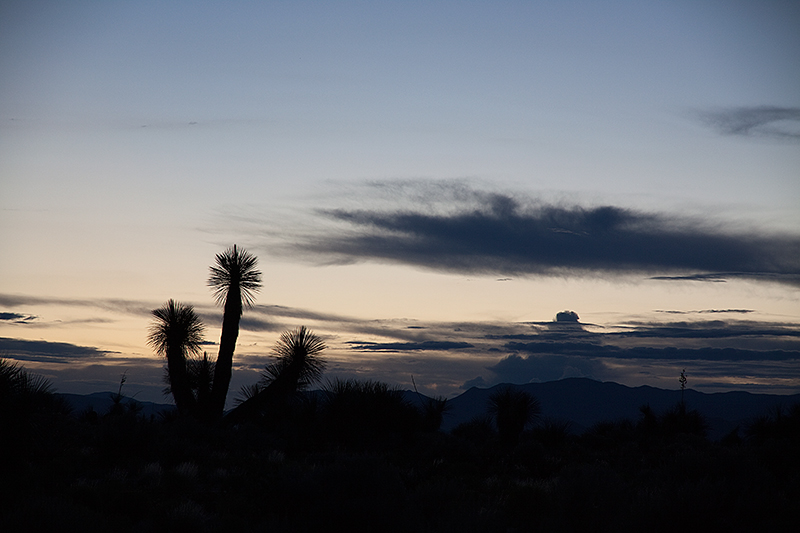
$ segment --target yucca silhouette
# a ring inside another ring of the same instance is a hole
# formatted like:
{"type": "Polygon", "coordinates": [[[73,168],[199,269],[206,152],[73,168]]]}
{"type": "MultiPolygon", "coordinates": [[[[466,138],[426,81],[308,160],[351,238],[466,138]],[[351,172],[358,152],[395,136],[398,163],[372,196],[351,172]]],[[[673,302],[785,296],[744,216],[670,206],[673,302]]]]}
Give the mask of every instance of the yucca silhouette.
{"type": "Polygon", "coordinates": [[[203,341],[204,326],[192,306],[180,303],[170,299],[165,305],[150,312],[155,319],[150,328],[150,333],[148,337],[148,344],[154,348],[158,354],[165,357],[167,361],[167,375],[170,391],[180,414],[185,414],[195,411],[197,403],[192,390],[187,364],[191,356],[197,354],[203,341]]]}
{"type": "Polygon", "coordinates": [[[303,390],[320,379],[325,367],[325,362],[319,356],[326,347],[323,340],[305,327],[305,325],[293,330],[283,332],[273,350],[274,362],[266,366],[258,383],[244,388],[242,392],[243,398],[239,405],[230,414],[228,418],[233,421],[251,417],[267,408],[272,403],[285,401],[299,390],[303,390]]]}
{"type": "Polygon", "coordinates": [[[338,438],[348,440],[352,443],[363,443],[374,437],[409,434],[418,426],[421,417],[417,409],[406,400],[402,390],[379,381],[368,380],[364,381],[353,379],[335,379],[324,386],[326,394],[325,417],[330,433],[338,438]]]}
{"type": "Polygon", "coordinates": [[[258,259],[247,251],[239,249],[236,245],[215,256],[216,264],[211,266],[208,284],[213,290],[217,303],[223,306],[224,310],[219,352],[215,367],[213,384],[210,396],[210,416],[219,417],[223,412],[232,374],[232,362],[239,331],[239,323],[244,307],[253,305],[255,292],[259,291],[261,284],[261,272],[256,269],[258,259]]]}
{"type": "Polygon", "coordinates": [[[325,362],[319,356],[326,346],[321,338],[302,326],[294,330],[283,332],[273,351],[276,360],[267,366],[261,375],[260,384],[264,387],[272,386],[282,389],[282,394],[289,394],[299,390],[303,390],[320,379],[325,367],[325,362]]]}
{"type": "Polygon", "coordinates": [[[42,376],[30,373],[16,362],[0,358],[0,452],[6,457],[16,457],[17,452],[26,452],[47,437],[49,428],[54,419],[67,414],[71,410],[65,400],[56,397],[51,382],[42,376]]]}
{"type": "Polygon", "coordinates": [[[534,396],[522,390],[507,386],[492,394],[489,399],[489,412],[494,416],[500,438],[505,442],[512,443],[517,441],[527,425],[539,416],[541,412],[540,404],[534,396]]]}

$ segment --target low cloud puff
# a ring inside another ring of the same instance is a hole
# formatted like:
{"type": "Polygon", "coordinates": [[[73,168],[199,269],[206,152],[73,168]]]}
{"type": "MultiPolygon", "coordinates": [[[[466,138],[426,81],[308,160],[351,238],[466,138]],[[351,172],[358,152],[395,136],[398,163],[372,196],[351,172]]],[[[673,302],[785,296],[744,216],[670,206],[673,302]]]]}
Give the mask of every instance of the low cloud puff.
{"type": "Polygon", "coordinates": [[[523,357],[513,354],[502,359],[498,363],[487,368],[495,377],[494,382],[524,383],[533,382],[543,382],[563,379],[569,377],[586,377],[601,380],[607,373],[602,364],[591,359],[558,355],[540,355],[523,357]]]}
{"type": "Polygon", "coordinates": [[[576,323],[579,321],[579,317],[577,313],[573,311],[563,311],[556,314],[556,322],[571,322],[576,323]]]}

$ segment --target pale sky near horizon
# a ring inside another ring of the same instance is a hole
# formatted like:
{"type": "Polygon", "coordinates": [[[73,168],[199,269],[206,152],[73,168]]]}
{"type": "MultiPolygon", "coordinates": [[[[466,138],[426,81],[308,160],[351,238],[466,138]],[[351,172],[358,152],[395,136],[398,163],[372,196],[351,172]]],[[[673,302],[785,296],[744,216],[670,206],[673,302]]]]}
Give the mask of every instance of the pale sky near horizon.
{"type": "Polygon", "coordinates": [[[111,391],[123,370],[136,397],[161,402],[160,362],[145,344],[149,310],[172,298],[195,305],[207,324],[207,341],[218,341],[220,315],[205,284],[214,255],[236,242],[258,256],[265,280],[255,308],[244,315],[231,398],[239,386],[254,381],[281,329],[306,323],[329,343],[330,376],[373,378],[409,387],[411,374],[425,393],[453,396],[466,386],[578,376],[675,388],[682,367],[697,390],[800,391],[800,5],[796,2],[116,2],[0,1],[0,353],[50,377],[61,392],[111,391]],[[584,326],[552,323],[557,312],[574,309],[584,326]]]}

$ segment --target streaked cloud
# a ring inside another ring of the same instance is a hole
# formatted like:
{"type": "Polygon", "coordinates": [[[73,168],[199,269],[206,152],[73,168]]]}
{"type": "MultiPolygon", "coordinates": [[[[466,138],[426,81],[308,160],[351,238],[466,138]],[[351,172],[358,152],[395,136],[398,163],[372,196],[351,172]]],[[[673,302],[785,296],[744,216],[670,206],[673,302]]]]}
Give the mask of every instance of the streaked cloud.
{"type": "Polygon", "coordinates": [[[62,298],[33,296],[16,294],[0,293],[0,305],[11,307],[17,307],[27,305],[58,305],[82,307],[92,307],[108,311],[137,315],[149,315],[151,310],[160,305],[155,303],[135,300],[102,298],[94,299],[62,298]]]}
{"type": "Polygon", "coordinates": [[[462,350],[474,347],[473,345],[466,342],[440,341],[435,341],[429,340],[420,342],[390,343],[363,342],[353,341],[348,343],[352,350],[361,351],[389,351],[393,352],[414,351],[430,351],[434,350],[439,351],[462,350]]]}
{"type": "Polygon", "coordinates": [[[575,356],[626,359],[647,359],[697,361],[782,361],[795,360],[800,361],[800,350],[773,350],[765,351],[730,348],[721,348],[705,347],[701,348],[655,347],[646,347],[624,348],[613,346],[603,346],[587,343],[567,343],[539,342],[529,343],[509,342],[503,347],[511,351],[535,354],[560,355],[565,354],[575,356]]]}
{"type": "Polygon", "coordinates": [[[0,312],[0,321],[4,321],[9,323],[20,324],[29,324],[36,320],[38,317],[31,315],[27,315],[18,313],[10,312],[0,312]]]}
{"type": "Polygon", "coordinates": [[[655,310],[655,312],[669,314],[714,314],[737,313],[743,314],[752,313],[756,310],[748,309],[705,309],[703,310],[690,311],[672,310],[655,310]]]}
{"type": "MultiPolygon", "coordinates": [[[[489,386],[503,382],[543,381],[578,376],[636,384],[669,386],[682,367],[690,369],[693,387],[702,388],[705,383],[729,383],[731,388],[754,391],[774,383],[773,391],[792,392],[800,391],[800,328],[797,323],[748,319],[753,310],[740,308],[658,310],[645,317],[617,323],[596,324],[578,319],[581,310],[557,306],[548,320],[519,322],[492,321],[454,322],[407,319],[366,320],[362,318],[270,304],[256,305],[243,316],[240,328],[250,336],[237,350],[237,378],[242,386],[254,380],[268,357],[276,332],[303,324],[322,334],[330,348],[329,377],[353,377],[382,380],[410,387],[410,375],[429,393],[451,395],[469,385],[489,386]],[[654,320],[658,315],[668,320],[654,320]]],[[[14,325],[14,321],[41,314],[38,306],[57,302],[47,315],[58,315],[58,306],[83,305],[89,315],[109,308],[110,301],[72,300],[0,295],[0,300],[11,300],[32,308],[4,309],[0,323],[16,331],[0,339],[0,356],[44,368],[55,377],[63,369],[101,363],[117,369],[147,367],[146,375],[164,362],[148,353],[145,357],[107,351],[101,347],[15,338],[33,326],[14,325]]],[[[113,305],[118,312],[137,314],[144,328],[153,302],[126,300],[123,305],[113,305]]],[[[208,324],[219,324],[222,312],[210,302],[196,307],[208,324]]],[[[39,329],[62,322],[49,319],[32,321],[39,329]]],[[[209,338],[207,344],[212,355],[215,338],[209,338]]]]}
{"type": "Polygon", "coordinates": [[[746,321],[697,320],[689,321],[659,323],[651,322],[634,322],[627,324],[623,331],[608,333],[604,336],[618,338],[664,338],[674,339],[678,338],[687,339],[691,338],[700,339],[736,339],[740,341],[744,337],[755,338],[759,337],[763,338],[776,337],[800,339],[800,331],[796,324],[778,324],[766,322],[746,321]]]}
{"type": "Polygon", "coordinates": [[[23,361],[52,362],[65,363],[101,357],[114,352],[100,350],[94,347],[82,346],[68,343],[37,340],[29,340],[0,337],[0,353],[3,357],[23,361]]]}
{"type": "MultiPolygon", "coordinates": [[[[319,226],[302,234],[287,235],[281,246],[272,248],[295,257],[321,263],[342,264],[370,261],[402,264],[442,271],[495,275],[599,276],[634,275],[654,278],[721,282],[731,277],[800,285],[800,235],[776,233],[754,228],[748,231],[732,228],[717,220],[639,211],[611,205],[591,206],[546,204],[527,196],[473,190],[463,184],[418,184],[419,190],[403,181],[396,206],[381,209],[337,208],[317,211],[319,226]],[[406,202],[430,190],[427,203],[415,204],[406,202]],[[446,199],[449,205],[443,208],[437,205],[446,199]]],[[[377,190],[387,190],[384,183],[377,190]]]]}
{"type": "Polygon", "coordinates": [[[795,140],[800,140],[800,108],[771,106],[755,106],[751,107],[738,107],[698,112],[698,115],[703,122],[722,134],[731,135],[768,137],[795,140]]]}

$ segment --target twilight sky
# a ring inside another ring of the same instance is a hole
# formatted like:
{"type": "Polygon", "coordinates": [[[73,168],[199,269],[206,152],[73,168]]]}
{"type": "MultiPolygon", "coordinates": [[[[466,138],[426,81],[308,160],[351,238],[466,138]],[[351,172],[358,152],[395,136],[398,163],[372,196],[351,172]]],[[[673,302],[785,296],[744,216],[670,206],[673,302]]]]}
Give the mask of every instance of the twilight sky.
{"type": "Polygon", "coordinates": [[[222,315],[205,283],[215,254],[236,242],[259,257],[264,283],[255,308],[244,312],[230,395],[255,380],[281,330],[305,323],[329,343],[327,376],[372,378],[407,387],[413,378],[423,393],[453,396],[471,385],[552,380],[572,376],[675,389],[683,367],[694,389],[800,393],[800,3],[787,1],[618,2],[126,2],[7,0],[0,2],[0,354],[52,379],[61,392],[112,390],[127,371],[126,392],[144,400],[163,401],[162,363],[146,345],[149,311],[171,298],[195,305],[207,325],[208,352],[215,355],[222,315]]]}

